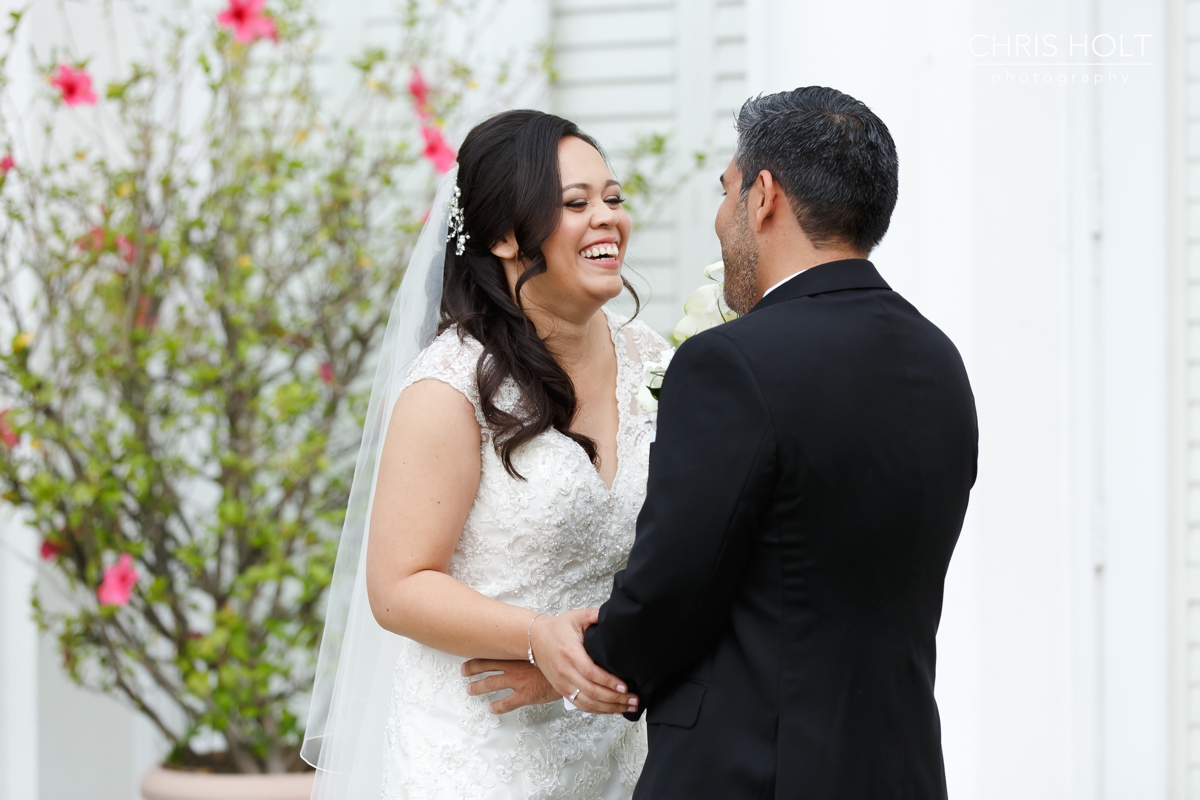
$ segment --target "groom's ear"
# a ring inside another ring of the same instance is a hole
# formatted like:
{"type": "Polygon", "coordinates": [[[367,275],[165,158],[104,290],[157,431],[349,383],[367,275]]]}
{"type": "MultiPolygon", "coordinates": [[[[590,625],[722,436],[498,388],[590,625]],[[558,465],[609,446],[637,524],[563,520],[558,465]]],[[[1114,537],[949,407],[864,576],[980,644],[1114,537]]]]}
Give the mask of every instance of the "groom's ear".
{"type": "Polygon", "coordinates": [[[756,232],[761,232],[763,228],[774,215],[780,211],[780,205],[782,189],[768,170],[761,170],[747,193],[747,212],[751,225],[756,232]]]}

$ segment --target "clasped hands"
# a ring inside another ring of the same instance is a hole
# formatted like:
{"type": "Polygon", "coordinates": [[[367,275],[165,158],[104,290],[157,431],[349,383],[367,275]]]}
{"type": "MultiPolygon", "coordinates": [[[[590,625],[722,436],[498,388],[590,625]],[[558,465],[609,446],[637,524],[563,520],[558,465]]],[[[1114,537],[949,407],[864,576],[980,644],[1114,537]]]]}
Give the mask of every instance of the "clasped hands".
{"type": "Polygon", "coordinates": [[[570,698],[573,705],[586,712],[606,715],[638,711],[638,698],[628,693],[625,683],[595,665],[583,645],[583,632],[598,621],[598,608],[573,610],[557,616],[545,615],[535,619],[528,633],[537,666],[524,661],[473,659],[463,663],[462,674],[468,677],[487,675],[468,683],[468,694],[476,696],[509,689],[514,693],[489,704],[493,714],[503,714],[528,705],[552,702],[560,698],[570,698]]]}

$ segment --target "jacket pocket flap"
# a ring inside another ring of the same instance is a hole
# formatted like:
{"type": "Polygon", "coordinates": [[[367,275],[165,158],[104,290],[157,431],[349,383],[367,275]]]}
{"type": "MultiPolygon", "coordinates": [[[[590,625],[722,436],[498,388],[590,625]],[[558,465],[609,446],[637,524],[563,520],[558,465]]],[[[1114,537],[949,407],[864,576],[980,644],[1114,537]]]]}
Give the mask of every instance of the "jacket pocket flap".
{"type": "Polygon", "coordinates": [[[647,710],[647,722],[653,724],[663,724],[686,728],[694,727],[707,688],[705,684],[694,681],[685,681],[647,710]]]}

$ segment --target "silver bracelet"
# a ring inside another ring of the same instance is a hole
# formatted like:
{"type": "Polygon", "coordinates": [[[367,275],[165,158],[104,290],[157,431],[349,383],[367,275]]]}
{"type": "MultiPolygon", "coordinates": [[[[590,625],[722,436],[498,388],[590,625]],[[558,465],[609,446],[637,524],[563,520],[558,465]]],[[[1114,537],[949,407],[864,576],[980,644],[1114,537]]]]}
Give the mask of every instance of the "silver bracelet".
{"type": "Polygon", "coordinates": [[[547,615],[544,612],[543,613],[539,613],[532,618],[527,629],[527,654],[529,663],[537,667],[532,648],[531,633],[533,623],[541,616],[547,615]]]}

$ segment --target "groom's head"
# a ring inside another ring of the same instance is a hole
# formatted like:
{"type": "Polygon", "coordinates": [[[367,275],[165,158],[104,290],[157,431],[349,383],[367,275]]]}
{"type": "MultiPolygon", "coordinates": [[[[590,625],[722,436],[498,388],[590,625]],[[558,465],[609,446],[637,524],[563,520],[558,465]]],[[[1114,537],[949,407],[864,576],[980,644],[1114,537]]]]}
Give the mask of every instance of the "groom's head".
{"type": "Polygon", "coordinates": [[[835,258],[868,255],[885,235],[898,195],[898,165],[894,143],[885,124],[863,103],[828,87],[805,87],[746,100],[737,117],[737,152],[721,180],[727,195],[717,215],[716,226],[725,263],[725,296],[730,307],[743,314],[760,298],[759,260],[767,247],[776,258],[778,246],[797,236],[803,246],[835,258]]]}

